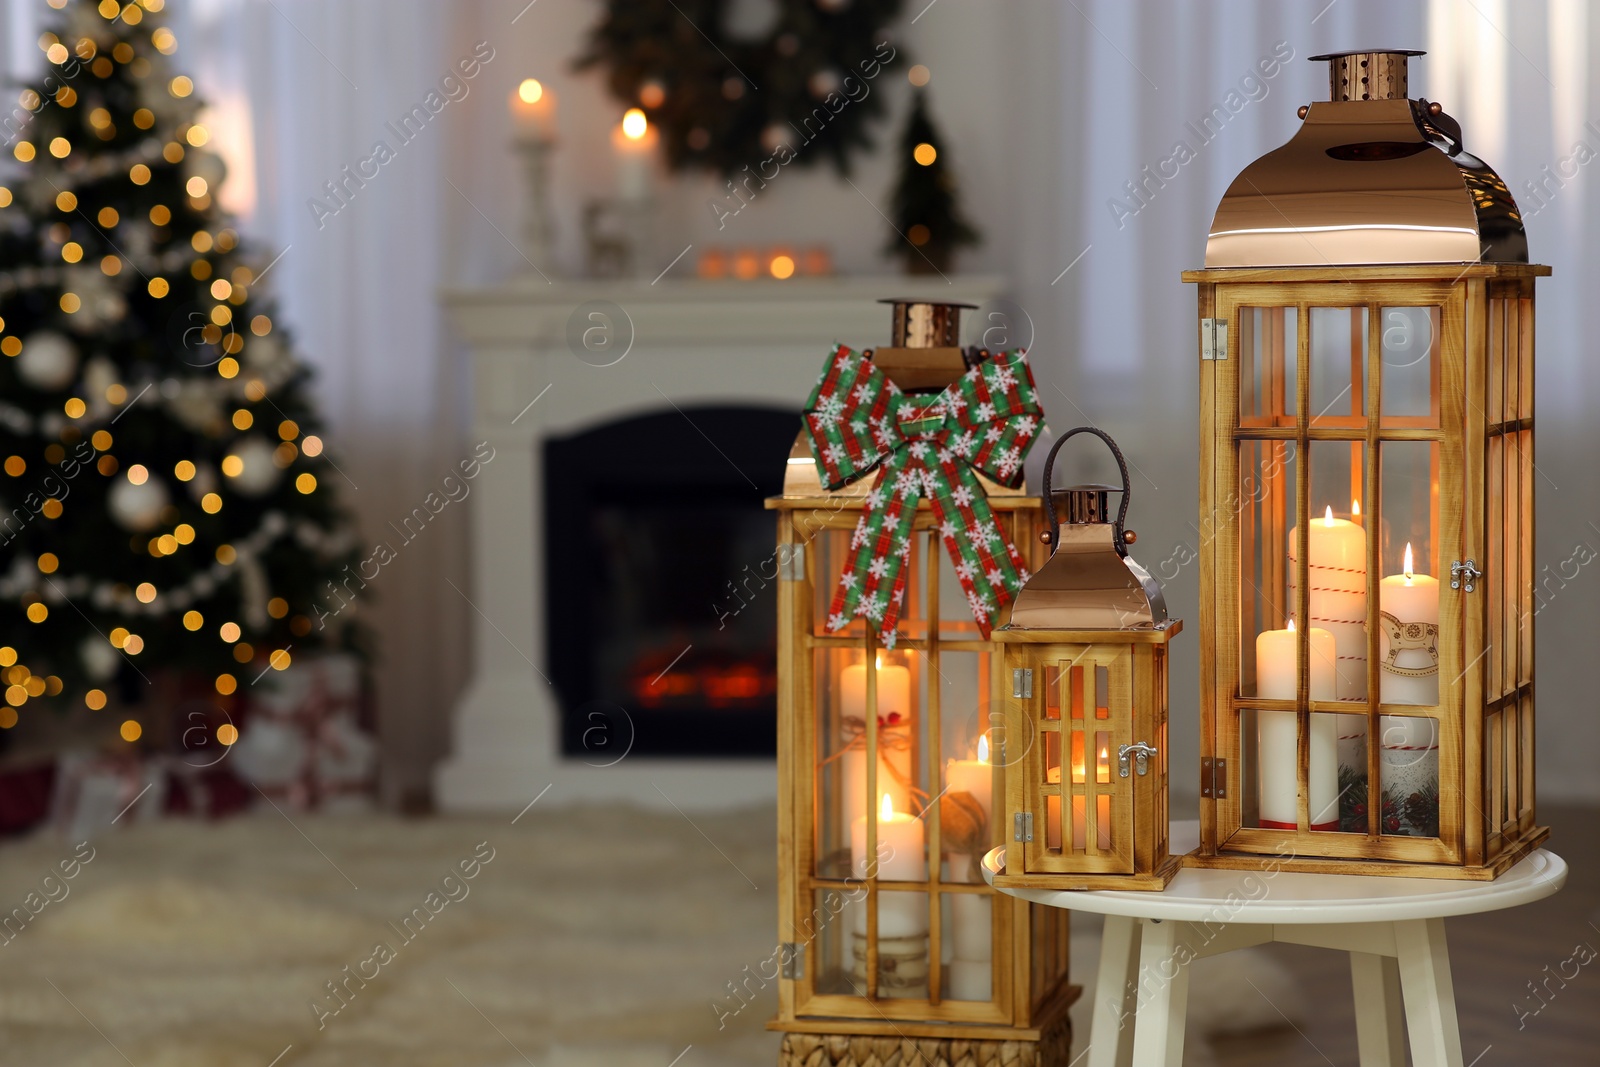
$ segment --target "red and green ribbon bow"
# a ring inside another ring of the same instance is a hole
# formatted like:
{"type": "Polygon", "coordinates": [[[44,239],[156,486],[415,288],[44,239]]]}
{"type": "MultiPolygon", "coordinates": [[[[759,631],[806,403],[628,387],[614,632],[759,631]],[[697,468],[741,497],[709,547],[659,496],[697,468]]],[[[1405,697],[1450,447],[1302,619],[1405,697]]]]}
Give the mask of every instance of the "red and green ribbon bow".
{"type": "Polygon", "coordinates": [[[851,540],[851,553],[830,606],[827,629],[840,631],[857,615],[878,626],[884,645],[893,648],[906,585],[905,563],[911,552],[913,521],[920,497],[929,497],[941,536],[982,634],[986,639],[997,612],[1012,599],[1030,575],[1020,554],[1000,530],[977,473],[1011,488],[1022,483],[1024,458],[1044,420],[1029,366],[1020,351],[1003,352],[977,365],[936,396],[904,395],[872,361],[837,344],[802,415],[823,485],[835,490],[877,469],[878,475],[851,540]]]}

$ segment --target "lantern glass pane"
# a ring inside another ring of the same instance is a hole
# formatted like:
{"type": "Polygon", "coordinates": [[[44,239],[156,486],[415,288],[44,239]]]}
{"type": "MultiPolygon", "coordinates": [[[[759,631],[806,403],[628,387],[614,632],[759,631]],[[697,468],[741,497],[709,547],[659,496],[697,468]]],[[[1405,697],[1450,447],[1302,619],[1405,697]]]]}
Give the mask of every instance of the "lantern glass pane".
{"type": "Polygon", "coordinates": [[[1384,835],[1435,838],[1439,836],[1439,723],[1434,717],[1385,715],[1381,719],[1380,778],[1383,800],[1379,831],[1384,835]]]}
{"type": "Polygon", "coordinates": [[[1044,713],[1046,719],[1057,720],[1061,719],[1062,695],[1062,670],[1057,666],[1052,665],[1046,667],[1044,671],[1045,682],[1044,713]]]}
{"type": "MultiPolygon", "coordinates": [[[[938,760],[942,776],[940,802],[930,805],[925,819],[939,819],[941,847],[946,859],[946,881],[975,883],[983,880],[973,861],[1000,841],[996,830],[995,798],[1003,798],[1003,782],[997,785],[1000,749],[1005,737],[1002,723],[990,721],[987,681],[990,657],[987,653],[939,650],[938,674],[934,676],[939,697],[940,746],[938,760]]],[[[926,654],[916,657],[920,660],[931,658],[926,654]]]]}
{"type": "MultiPolygon", "coordinates": [[[[1439,499],[1439,448],[1435,442],[1407,441],[1386,441],[1381,444],[1381,480],[1382,494],[1378,525],[1380,529],[1380,564],[1383,576],[1403,575],[1405,571],[1405,551],[1408,544],[1412,549],[1412,575],[1437,578],[1440,574],[1438,517],[1439,499]]],[[[1434,589],[1429,621],[1437,621],[1437,595],[1434,589]]]]}
{"type": "Polygon", "coordinates": [[[1521,671],[1519,660],[1521,645],[1520,633],[1531,625],[1531,621],[1524,613],[1524,583],[1533,576],[1522,574],[1523,542],[1531,539],[1532,513],[1524,513],[1521,505],[1525,493],[1532,493],[1523,480],[1529,469],[1524,460],[1525,445],[1531,447],[1531,431],[1515,431],[1504,434],[1503,463],[1503,496],[1498,503],[1503,529],[1501,540],[1502,554],[1492,559],[1487,570],[1498,569],[1502,577],[1502,641],[1497,647],[1501,660],[1501,676],[1505,693],[1510,696],[1520,683],[1521,671]]]}
{"type": "MultiPolygon", "coordinates": [[[[1062,733],[1056,730],[1041,731],[1040,740],[1044,746],[1045,784],[1058,785],[1062,782],[1062,733]]],[[[1082,736],[1074,732],[1073,736],[1076,740],[1082,736]]]]}
{"type": "Polygon", "coordinates": [[[1517,314],[1517,326],[1516,347],[1518,355],[1519,381],[1517,418],[1532,418],[1534,397],[1533,342],[1533,302],[1530,298],[1524,297],[1516,300],[1517,314]]]}
{"type": "Polygon", "coordinates": [[[1237,347],[1240,361],[1239,409],[1241,427],[1293,427],[1295,423],[1297,388],[1298,311],[1292,307],[1245,307],[1240,309],[1240,342],[1237,347]]]}
{"type": "Polygon", "coordinates": [[[827,631],[828,611],[850,557],[851,529],[823,526],[825,522],[852,521],[856,511],[847,508],[835,515],[820,511],[802,513],[796,533],[798,539],[810,538],[805,549],[812,557],[810,565],[814,583],[812,613],[816,635],[833,633],[859,636],[864,633],[864,621],[859,617],[852,618],[848,627],[839,631],[827,631]]]}
{"type": "MultiPolygon", "coordinates": [[[[937,613],[939,634],[942,640],[976,641],[981,639],[981,635],[947,551],[939,539],[934,535],[929,542],[928,552],[937,565],[938,573],[937,613]]],[[[997,514],[1002,530],[1006,530],[1006,516],[997,514]]],[[[918,541],[925,540],[920,535],[918,541]]]]}
{"type": "Polygon", "coordinates": [[[1367,385],[1367,307],[1316,307],[1309,309],[1309,374],[1310,426],[1360,428],[1365,424],[1367,385]]]}
{"type": "Polygon", "coordinates": [[[1057,854],[1062,850],[1062,797],[1058,795],[1049,795],[1045,798],[1046,814],[1045,822],[1046,828],[1046,849],[1057,854]]]}
{"type": "Polygon", "coordinates": [[[1381,309],[1381,425],[1388,427],[1438,427],[1440,415],[1440,307],[1386,307],[1381,309]]]}
{"type": "MultiPolygon", "coordinates": [[[[878,997],[892,999],[925,999],[928,995],[929,958],[929,925],[928,894],[924,892],[880,891],[877,896],[878,997]]],[[[853,908],[849,935],[850,981],[858,994],[866,991],[868,935],[867,914],[871,902],[863,901],[853,908]]]]}
{"type": "Polygon", "coordinates": [[[1203,535],[1212,535],[1235,519],[1238,536],[1240,608],[1240,695],[1292,699],[1294,690],[1284,691],[1282,678],[1297,674],[1296,661],[1284,665],[1283,656],[1296,657],[1295,643],[1281,636],[1267,636],[1286,628],[1295,608],[1290,597],[1289,532],[1293,524],[1297,471],[1294,441],[1246,440],[1239,444],[1239,487],[1219,508],[1223,513],[1208,517],[1203,535]],[[1262,690],[1256,653],[1265,644],[1273,645],[1272,661],[1274,671],[1287,671],[1287,675],[1275,673],[1266,683],[1270,693],[1262,690]]]}
{"type": "MultiPolygon", "coordinates": [[[[1310,467],[1306,611],[1312,631],[1311,694],[1313,700],[1363,701],[1367,693],[1367,597],[1369,588],[1367,550],[1370,510],[1365,499],[1366,447],[1362,441],[1318,441],[1309,444],[1310,467]],[[1332,642],[1332,664],[1315,635],[1316,630],[1326,631],[1332,642]],[[1330,669],[1331,695],[1321,695],[1318,678],[1330,669]]],[[[1291,602],[1298,608],[1296,569],[1291,565],[1291,602]]],[[[1297,530],[1290,537],[1290,554],[1298,552],[1297,530]]]]}
{"type": "Polygon", "coordinates": [[[814,891],[811,913],[801,918],[798,932],[806,944],[806,968],[815,968],[815,991],[822,995],[849,995],[858,992],[850,986],[847,954],[857,914],[864,916],[866,890],[863,886],[849,890],[829,888],[814,891]]]}
{"type": "Polygon", "coordinates": [[[1487,520],[1485,524],[1488,564],[1482,567],[1483,575],[1480,587],[1485,600],[1485,687],[1487,700],[1495,701],[1509,688],[1503,667],[1504,653],[1505,616],[1508,610],[1504,574],[1501,568],[1505,553],[1505,531],[1509,520],[1505,506],[1506,493],[1506,436],[1494,433],[1487,440],[1485,471],[1487,520]]]}

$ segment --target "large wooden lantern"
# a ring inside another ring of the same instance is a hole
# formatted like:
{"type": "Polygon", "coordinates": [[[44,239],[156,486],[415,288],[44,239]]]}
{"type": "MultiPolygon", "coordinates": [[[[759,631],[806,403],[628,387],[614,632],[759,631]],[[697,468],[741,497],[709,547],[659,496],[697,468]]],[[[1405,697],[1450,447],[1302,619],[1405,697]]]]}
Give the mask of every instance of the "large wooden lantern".
{"type": "Polygon", "coordinates": [[[1460,126],[1432,102],[1407,99],[1406,51],[1329,55],[1333,100],[1309,104],[1295,138],[1249,166],[1228,189],[1214,217],[1204,269],[1183,275],[1199,285],[1202,680],[1202,844],[1191,863],[1252,868],[1267,854],[1291,869],[1492,879],[1544,840],[1534,807],[1533,614],[1533,429],[1534,279],[1550,269],[1529,264],[1520,215],[1502,179],[1463,147],[1460,126]]]}
{"type": "MultiPolygon", "coordinates": [[[[852,613],[838,608],[842,577],[851,573],[876,508],[897,507],[898,455],[856,457],[864,477],[832,490],[804,441],[791,458],[784,496],[768,501],[778,517],[779,698],[779,934],[784,959],[775,1029],[785,1031],[782,1064],[895,1062],[909,1040],[928,1064],[1063,1064],[1069,1043],[1068,925],[1063,913],[996,894],[983,880],[977,862],[1000,838],[1005,769],[993,751],[1004,690],[1001,648],[973,616],[973,595],[950,557],[951,522],[927,496],[891,516],[880,535],[900,562],[885,577],[882,558],[860,573],[869,585],[882,578],[897,613],[885,638],[882,601],[869,589],[852,613]]],[[[824,381],[876,367],[911,407],[878,409],[860,421],[886,419],[931,448],[944,448],[919,406],[974,372],[992,375],[987,353],[954,349],[954,308],[916,304],[895,307],[899,347],[855,354],[837,349],[824,381]],[[923,331],[924,348],[900,322],[927,322],[930,308],[951,320],[948,330],[923,331]]],[[[1020,489],[1020,457],[1013,489],[979,476],[996,533],[1031,557],[1036,552],[1040,502],[1020,489]]],[[[852,422],[857,414],[814,397],[808,420],[852,422]]],[[[873,386],[854,378],[840,387],[849,396],[866,396],[873,386]]]]}
{"type": "Polygon", "coordinates": [[[994,634],[1005,646],[1005,674],[1012,698],[1006,704],[1007,828],[1005,871],[994,878],[995,886],[1079,889],[1165,889],[1181,862],[1168,854],[1167,645],[1182,624],[1169,618],[1160,586],[1126,552],[1134,537],[1124,526],[1130,497],[1126,463],[1111,438],[1095,428],[1081,427],[1059,437],[1045,466],[1047,517],[1043,535],[1053,554],[1019,594],[1009,625],[994,634]],[[1122,477],[1121,488],[1093,484],[1055,491],[1049,482],[1056,454],[1069,439],[1082,432],[1100,436],[1115,455],[1122,477]],[[1107,502],[1111,491],[1121,493],[1115,518],[1107,502]]]}

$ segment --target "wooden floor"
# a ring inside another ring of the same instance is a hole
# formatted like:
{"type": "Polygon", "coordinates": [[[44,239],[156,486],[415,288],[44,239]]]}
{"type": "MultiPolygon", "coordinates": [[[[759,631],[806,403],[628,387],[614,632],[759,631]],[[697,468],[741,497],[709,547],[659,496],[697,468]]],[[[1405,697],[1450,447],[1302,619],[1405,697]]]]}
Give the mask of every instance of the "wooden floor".
{"type": "MultiPolygon", "coordinates": [[[[1507,911],[1449,919],[1447,930],[1466,1067],[1571,1067],[1600,1063],[1600,932],[1600,811],[1590,808],[1541,808],[1541,819],[1553,828],[1548,848],[1564,858],[1572,869],[1565,889],[1544,902],[1507,911]]],[[[1219,1038],[1212,1043],[1217,1062],[1228,1067],[1355,1067],[1357,1057],[1348,965],[1335,953],[1297,946],[1273,945],[1266,949],[1299,976],[1316,1016],[1298,1032],[1289,1028],[1245,1037],[1219,1038]]]]}

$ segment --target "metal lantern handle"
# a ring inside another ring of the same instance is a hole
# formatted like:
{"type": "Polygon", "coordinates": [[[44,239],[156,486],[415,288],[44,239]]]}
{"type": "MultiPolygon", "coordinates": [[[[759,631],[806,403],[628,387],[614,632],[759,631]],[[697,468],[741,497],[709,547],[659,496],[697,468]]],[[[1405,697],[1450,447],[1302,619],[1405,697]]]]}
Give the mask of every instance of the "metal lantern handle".
{"type": "Polygon", "coordinates": [[[1129,474],[1125,458],[1112,438],[1102,430],[1091,426],[1081,426],[1072,429],[1061,436],[1055,443],[1048,454],[1043,472],[1045,509],[1048,528],[1051,532],[1051,549],[1052,555],[1059,541],[1059,524],[1053,500],[1052,470],[1058,451],[1075,435],[1087,433],[1097,436],[1107,445],[1116,460],[1122,481],[1120,506],[1114,524],[1114,545],[1119,555],[1126,558],[1125,521],[1131,495],[1129,474]]]}

